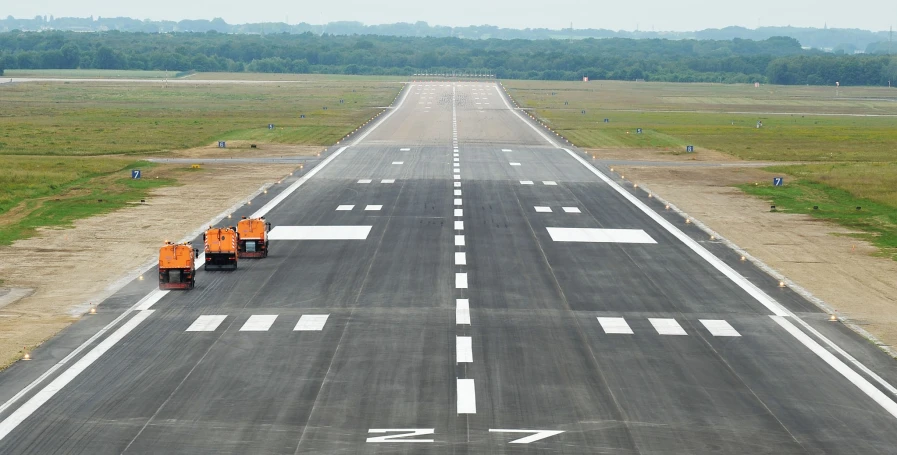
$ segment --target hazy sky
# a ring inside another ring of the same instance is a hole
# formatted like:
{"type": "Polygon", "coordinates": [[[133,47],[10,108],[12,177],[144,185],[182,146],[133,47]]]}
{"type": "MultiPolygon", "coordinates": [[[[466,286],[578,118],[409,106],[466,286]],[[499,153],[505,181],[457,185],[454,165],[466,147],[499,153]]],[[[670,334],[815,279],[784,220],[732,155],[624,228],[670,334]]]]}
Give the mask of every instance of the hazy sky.
{"type": "Polygon", "coordinates": [[[125,16],[142,19],[166,20],[222,18],[229,23],[263,22],[318,23],[345,20],[358,21],[368,24],[425,21],[432,25],[462,26],[487,24],[515,28],[537,27],[556,28],[570,27],[571,20],[575,28],[595,28],[687,31],[736,25],[752,28],[760,26],[784,25],[822,27],[826,22],[829,27],[886,30],[892,25],[897,25],[897,0],[744,0],[739,2],[711,0],[652,0],[607,2],[599,0],[443,0],[439,1],[389,0],[384,1],[358,0],[277,0],[255,1],[175,0],[128,1],[124,0],[3,0],[0,4],[0,16],[32,17],[36,15],[73,16],[125,16]]]}

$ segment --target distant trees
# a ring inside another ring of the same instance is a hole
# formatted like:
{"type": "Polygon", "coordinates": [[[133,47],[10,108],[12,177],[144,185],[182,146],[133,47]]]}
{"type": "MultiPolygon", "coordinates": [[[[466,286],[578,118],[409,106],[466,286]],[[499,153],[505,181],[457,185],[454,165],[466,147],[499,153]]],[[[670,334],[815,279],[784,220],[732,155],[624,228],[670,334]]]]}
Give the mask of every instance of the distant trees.
{"type": "MultiPolygon", "coordinates": [[[[122,32],[82,33],[53,31],[0,33],[0,68],[19,69],[87,68],[186,71],[245,71],[271,73],[310,73],[409,75],[426,72],[495,74],[499,78],[577,80],[584,76],[594,79],[745,83],[812,84],[881,85],[895,79],[896,66],[887,55],[839,55],[803,49],[794,38],[776,37],[761,41],[735,40],[593,39],[571,40],[468,40],[456,38],[320,35],[311,34],[233,35],[220,33],[212,27],[204,32],[159,34],[122,32]]],[[[221,23],[214,20],[196,26],[221,23]]]]}

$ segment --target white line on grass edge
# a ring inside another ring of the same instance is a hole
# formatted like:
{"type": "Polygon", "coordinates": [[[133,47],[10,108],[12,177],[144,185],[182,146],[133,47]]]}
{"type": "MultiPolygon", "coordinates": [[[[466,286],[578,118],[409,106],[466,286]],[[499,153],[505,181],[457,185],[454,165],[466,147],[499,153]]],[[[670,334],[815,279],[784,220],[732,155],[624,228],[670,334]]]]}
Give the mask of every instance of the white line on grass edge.
{"type": "Polygon", "coordinates": [[[563,150],[675,237],[772,312],[775,321],[799,341],[891,414],[897,418],[897,404],[887,396],[881,393],[875,394],[872,390],[878,391],[868,380],[853,371],[837,357],[823,357],[815,342],[809,336],[801,337],[797,336],[797,329],[791,330],[780,321],[789,322],[782,317],[789,317],[795,321],[876,381],[883,387],[893,394],[897,394],[897,389],[830,340],[734,270],[721,260],[669,222],[621,186],[598,170],[572,150],[562,147],[534,125],[522,117],[509,103],[500,87],[496,84],[495,88],[505,105],[514,115],[537,133],[550,144],[563,150]]]}
{"type": "MultiPolygon", "coordinates": [[[[0,408],[0,413],[4,412],[23,397],[123,320],[133,312],[138,311],[136,315],[70,367],[21,406],[0,423],[0,440],[2,440],[23,421],[105,353],[148,317],[154,311],[148,309],[169,292],[156,289],[148,294],[95,334],[39,377],[3,404],[0,408]]],[[[256,217],[265,215],[349,147],[345,145],[325,159],[306,174],[288,187],[252,215],[256,217]]],[[[365,132],[354,140],[353,145],[357,145],[374,130],[380,126],[397,110],[401,107],[409,93],[410,84],[404,89],[404,93],[398,104],[365,132]]],[[[241,203],[222,213],[211,224],[219,221],[242,204],[241,203]]],[[[187,239],[191,239],[203,231],[203,226],[187,239]]],[[[266,187],[263,187],[251,197],[257,196],[266,187]]],[[[202,254],[196,261],[201,262],[202,254]]]]}

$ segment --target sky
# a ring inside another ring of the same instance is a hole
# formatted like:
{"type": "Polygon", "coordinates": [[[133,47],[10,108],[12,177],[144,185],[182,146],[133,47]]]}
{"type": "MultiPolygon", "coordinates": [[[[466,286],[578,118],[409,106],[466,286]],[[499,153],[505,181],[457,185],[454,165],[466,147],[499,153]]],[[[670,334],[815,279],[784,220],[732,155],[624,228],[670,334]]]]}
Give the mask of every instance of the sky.
{"type": "Polygon", "coordinates": [[[336,21],[357,21],[369,24],[424,21],[432,25],[461,26],[486,24],[509,28],[568,28],[572,24],[574,28],[602,28],[616,30],[690,31],[736,25],[751,28],[762,26],[780,26],[846,28],[856,28],[880,31],[897,24],[897,0],[748,0],[739,2],[712,0],[643,0],[610,2],[599,0],[457,0],[426,1],[402,0],[373,1],[369,0],[272,0],[260,1],[172,0],[135,1],[119,0],[3,0],[0,4],[0,17],[11,16],[29,18],[39,15],[53,15],[57,17],[124,16],[140,19],[167,20],[223,18],[227,23],[270,22],[306,23],[319,24],[336,21]]]}

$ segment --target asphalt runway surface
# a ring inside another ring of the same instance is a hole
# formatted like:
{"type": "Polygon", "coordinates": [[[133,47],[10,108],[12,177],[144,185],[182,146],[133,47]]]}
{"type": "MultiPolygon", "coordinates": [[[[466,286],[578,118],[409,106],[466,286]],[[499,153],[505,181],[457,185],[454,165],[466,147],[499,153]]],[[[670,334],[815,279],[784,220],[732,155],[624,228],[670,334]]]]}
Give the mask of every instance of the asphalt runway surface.
{"type": "Polygon", "coordinates": [[[811,453],[890,454],[897,452],[896,364],[882,352],[750,264],[651,197],[518,113],[493,82],[419,82],[409,84],[388,114],[322,156],[321,161],[257,197],[233,215],[265,214],[275,228],[269,258],[240,261],[236,272],[199,272],[194,291],[158,293],[154,268],[103,303],[99,315],[86,317],[33,352],[34,361],[20,362],[0,374],[0,453],[81,454],[131,453],[238,454],[344,453],[559,454],[796,454],[811,453]]]}

